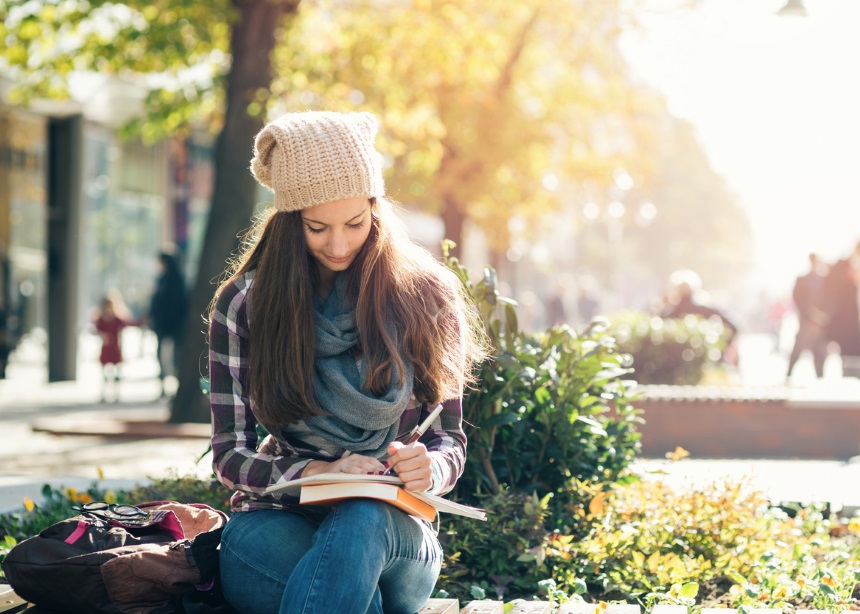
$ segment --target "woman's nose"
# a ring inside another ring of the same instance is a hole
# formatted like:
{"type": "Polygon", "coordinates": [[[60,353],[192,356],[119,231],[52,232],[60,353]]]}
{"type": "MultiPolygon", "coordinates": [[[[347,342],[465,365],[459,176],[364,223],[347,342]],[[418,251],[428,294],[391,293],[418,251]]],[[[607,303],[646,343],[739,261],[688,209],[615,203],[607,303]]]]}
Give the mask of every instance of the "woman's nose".
{"type": "Polygon", "coordinates": [[[332,256],[337,258],[345,256],[348,252],[348,242],[343,232],[336,231],[331,234],[331,236],[329,248],[332,256]]]}

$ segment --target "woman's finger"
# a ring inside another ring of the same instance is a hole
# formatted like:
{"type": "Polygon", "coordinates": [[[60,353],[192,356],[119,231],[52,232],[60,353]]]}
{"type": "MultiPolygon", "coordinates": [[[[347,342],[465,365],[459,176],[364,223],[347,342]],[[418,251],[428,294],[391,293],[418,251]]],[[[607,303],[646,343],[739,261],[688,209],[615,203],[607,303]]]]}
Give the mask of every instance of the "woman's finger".
{"type": "Polygon", "coordinates": [[[355,474],[360,474],[375,473],[383,471],[384,467],[380,461],[374,458],[358,455],[353,455],[339,460],[332,463],[332,471],[335,472],[355,474]]]}

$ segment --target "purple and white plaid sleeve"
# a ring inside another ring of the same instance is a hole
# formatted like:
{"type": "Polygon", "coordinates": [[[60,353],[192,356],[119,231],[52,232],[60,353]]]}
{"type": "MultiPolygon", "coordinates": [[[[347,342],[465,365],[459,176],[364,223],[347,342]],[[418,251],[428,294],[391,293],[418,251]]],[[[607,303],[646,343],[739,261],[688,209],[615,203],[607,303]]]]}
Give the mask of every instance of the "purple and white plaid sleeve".
{"type": "Polygon", "coordinates": [[[223,289],[213,310],[209,334],[210,397],[213,431],[212,440],[213,468],[220,481],[227,487],[261,496],[263,489],[275,483],[300,477],[302,470],[310,459],[262,453],[258,451],[257,421],[252,411],[245,387],[248,363],[247,293],[253,277],[247,275],[223,289]]]}

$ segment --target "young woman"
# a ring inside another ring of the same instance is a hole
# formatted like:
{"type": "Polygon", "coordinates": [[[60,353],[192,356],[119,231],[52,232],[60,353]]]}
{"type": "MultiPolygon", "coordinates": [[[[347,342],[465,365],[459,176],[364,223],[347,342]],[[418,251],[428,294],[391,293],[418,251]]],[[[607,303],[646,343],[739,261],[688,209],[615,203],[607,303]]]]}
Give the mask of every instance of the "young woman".
{"type": "Polygon", "coordinates": [[[247,613],[417,612],[432,592],[441,566],[441,550],[432,526],[382,502],[368,499],[349,499],[333,509],[299,505],[295,497],[266,495],[262,491],[272,485],[324,472],[382,473],[386,459],[408,489],[443,494],[452,489],[463,469],[466,442],[461,423],[461,395],[472,366],[483,357],[484,345],[474,312],[454,274],[409,240],[385,198],[380,156],[374,148],[377,120],[368,113],[307,112],[285,115],[267,125],[256,138],[252,170],[259,181],[274,192],[274,208],[262,219],[216,294],[210,321],[210,379],[213,420],[213,467],[221,482],[236,491],[232,499],[233,514],[223,534],[220,558],[224,594],[235,608],[247,613]],[[407,445],[398,442],[441,402],[444,410],[418,442],[407,445]],[[257,425],[270,433],[259,442],[257,425]]]}

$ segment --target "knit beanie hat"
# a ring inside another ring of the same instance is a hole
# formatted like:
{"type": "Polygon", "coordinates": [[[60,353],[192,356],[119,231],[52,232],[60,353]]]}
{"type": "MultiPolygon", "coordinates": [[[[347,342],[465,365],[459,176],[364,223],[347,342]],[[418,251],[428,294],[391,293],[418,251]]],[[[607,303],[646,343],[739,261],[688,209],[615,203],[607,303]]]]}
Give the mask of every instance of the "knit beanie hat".
{"type": "Polygon", "coordinates": [[[282,211],[295,211],[332,201],[358,196],[379,197],[384,196],[381,157],[373,145],[378,128],[377,119],[372,114],[364,112],[339,113],[335,112],[301,112],[283,115],[266,125],[256,137],[251,169],[257,180],[275,194],[275,208],[282,211]]]}

